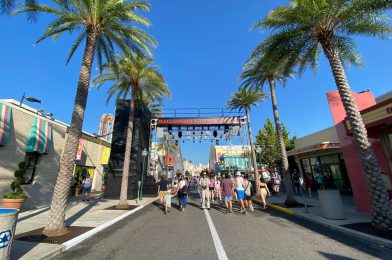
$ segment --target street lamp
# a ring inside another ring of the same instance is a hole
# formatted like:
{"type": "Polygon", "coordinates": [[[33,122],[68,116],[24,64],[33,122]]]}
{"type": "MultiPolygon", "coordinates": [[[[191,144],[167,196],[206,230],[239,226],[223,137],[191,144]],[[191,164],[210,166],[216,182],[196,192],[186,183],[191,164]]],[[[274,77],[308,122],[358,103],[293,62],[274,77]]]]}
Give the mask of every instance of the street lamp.
{"type": "Polygon", "coordinates": [[[29,102],[36,103],[40,103],[41,105],[41,100],[39,100],[33,97],[29,97],[25,96],[25,93],[24,93],[21,99],[19,106],[21,107],[23,102],[25,99],[29,102]]]}
{"type": "Polygon", "coordinates": [[[262,167],[261,162],[261,158],[262,148],[260,146],[256,146],[256,152],[259,154],[260,158],[260,163],[259,161],[260,167],[262,167]]]}
{"type": "Polygon", "coordinates": [[[142,200],[143,198],[143,179],[145,178],[143,178],[145,167],[145,158],[147,157],[148,153],[147,149],[145,147],[142,152],[143,160],[142,169],[141,180],[140,195],[139,200],[142,200]]]}

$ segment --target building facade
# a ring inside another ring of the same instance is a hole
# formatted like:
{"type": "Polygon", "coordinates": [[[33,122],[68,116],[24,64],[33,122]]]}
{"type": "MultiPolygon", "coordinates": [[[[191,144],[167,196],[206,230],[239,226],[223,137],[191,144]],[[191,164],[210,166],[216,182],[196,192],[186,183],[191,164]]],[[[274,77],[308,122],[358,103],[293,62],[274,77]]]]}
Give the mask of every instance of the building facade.
{"type": "MultiPolygon", "coordinates": [[[[14,172],[20,162],[26,162],[27,168],[24,178],[25,182],[22,187],[25,192],[29,197],[24,204],[24,209],[31,209],[49,205],[50,203],[58,171],[58,166],[65,143],[67,132],[69,126],[37,110],[25,105],[20,105],[18,101],[10,99],[5,100],[0,100],[0,195],[10,191],[10,184],[15,180],[14,172]]],[[[101,140],[90,134],[83,132],[82,136],[80,140],[74,174],[75,180],[80,182],[82,175],[91,174],[93,181],[93,190],[100,190],[108,158],[107,154],[110,153],[110,144],[104,140],[101,140]]]]}
{"type": "Polygon", "coordinates": [[[209,165],[209,170],[216,174],[220,173],[222,174],[228,172],[240,171],[241,172],[252,171],[251,160],[249,157],[250,153],[250,146],[238,146],[234,145],[228,146],[214,146],[210,146],[209,165]]]}
{"type": "MultiPolygon", "coordinates": [[[[360,159],[358,149],[352,135],[351,128],[346,116],[338,91],[332,91],[327,93],[327,98],[334,123],[333,127],[318,132],[302,138],[298,139],[294,150],[288,152],[288,156],[293,156],[298,164],[302,174],[309,174],[314,177],[317,173],[321,173],[324,177],[329,176],[333,181],[329,184],[334,188],[340,189],[343,192],[352,193],[355,201],[356,207],[359,212],[371,212],[371,205],[363,168],[360,159]]],[[[354,98],[360,112],[367,131],[369,140],[375,155],[382,171],[392,180],[392,92],[387,93],[376,99],[371,92],[365,91],[358,93],[353,92],[354,98]]]]}

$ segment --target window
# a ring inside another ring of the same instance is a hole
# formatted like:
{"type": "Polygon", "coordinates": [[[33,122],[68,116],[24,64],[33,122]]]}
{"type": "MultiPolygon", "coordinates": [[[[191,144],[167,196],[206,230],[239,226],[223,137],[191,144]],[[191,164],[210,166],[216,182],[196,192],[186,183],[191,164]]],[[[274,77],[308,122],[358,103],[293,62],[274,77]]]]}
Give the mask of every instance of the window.
{"type": "Polygon", "coordinates": [[[339,159],[338,154],[336,154],[332,155],[324,156],[320,157],[321,164],[322,164],[339,163],[339,159]]]}
{"type": "Polygon", "coordinates": [[[39,153],[37,152],[27,152],[25,156],[26,168],[27,168],[25,173],[24,176],[25,184],[31,184],[33,181],[35,174],[37,163],[38,165],[39,153]]]}

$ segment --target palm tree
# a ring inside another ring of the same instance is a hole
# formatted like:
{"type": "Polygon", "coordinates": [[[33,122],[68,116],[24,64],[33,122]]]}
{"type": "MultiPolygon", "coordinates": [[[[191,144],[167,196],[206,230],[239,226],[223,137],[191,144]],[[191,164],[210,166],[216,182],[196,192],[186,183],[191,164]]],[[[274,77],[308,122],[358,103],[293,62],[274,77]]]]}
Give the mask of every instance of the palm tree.
{"type": "Polygon", "coordinates": [[[128,208],[129,206],[127,201],[128,189],[128,180],[131,155],[135,101],[144,97],[144,101],[149,101],[159,99],[163,97],[170,97],[170,92],[163,77],[158,71],[159,67],[153,64],[153,59],[140,54],[135,54],[129,53],[124,56],[121,56],[117,58],[116,62],[108,63],[103,69],[103,73],[94,79],[94,85],[100,86],[109,81],[115,82],[108,90],[108,101],[115,94],[117,94],[117,98],[121,97],[125,98],[130,94],[130,108],[128,122],[124,160],[120,198],[117,208],[128,208]]]}
{"type": "Polygon", "coordinates": [[[134,12],[140,10],[148,11],[150,7],[148,3],[140,1],[96,0],[85,1],[81,0],[53,0],[55,7],[36,4],[25,4],[23,8],[15,13],[45,13],[55,16],[55,20],[51,23],[37,43],[52,36],[56,39],[66,31],[71,32],[78,31],[80,32],[69,53],[67,64],[81,43],[85,40],[85,46],[72,116],[71,122],[66,139],[64,149],[60,161],[58,173],[51,205],[49,220],[43,232],[46,236],[55,236],[64,234],[68,232],[64,224],[65,210],[73,174],[73,170],[79,138],[81,134],[88,94],[91,71],[95,55],[101,69],[104,55],[109,61],[114,59],[114,48],[117,46],[124,51],[131,49],[142,49],[149,52],[149,46],[155,46],[155,42],[148,34],[132,25],[139,24],[149,27],[150,23],[146,18],[139,16],[134,12]]]}
{"type": "MultiPolygon", "coordinates": [[[[14,0],[0,0],[0,14],[4,14],[8,15],[14,10],[16,3],[16,1],[14,0]]],[[[35,0],[25,0],[25,4],[35,4],[38,2],[35,0]]]]}
{"type": "MultiPolygon", "coordinates": [[[[173,152],[177,150],[177,146],[166,134],[163,138],[159,139],[158,145],[157,146],[157,150],[160,151],[164,151],[165,153],[166,158],[170,152],[173,152]]],[[[168,167],[167,158],[165,163],[166,169],[166,178],[168,178],[168,167]]]]}
{"type": "Polygon", "coordinates": [[[263,54],[259,53],[257,56],[253,54],[254,57],[244,65],[244,71],[240,77],[243,81],[243,86],[248,87],[254,87],[260,89],[268,82],[270,89],[273,113],[279,146],[280,157],[282,165],[281,166],[281,172],[285,183],[286,191],[286,205],[296,204],[293,190],[291,177],[288,171],[289,166],[286,151],[286,146],[284,141],[282,127],[279,115],[276,94],[276,80],[283,84],[287,81],[285,80],[292,75],[292,71],[289,69],[285,69],[283,62],[269,61],[263,59],[263,54]]]}
{"type": "Polygon", "coordinates": [[[240,87],[238,91],[233,93],[231,97],[227,103],[227,107],[232,110],[245,111],[247,122],[248,132],[251,149],[252,156],[253,166],[255,170],[255,177],[257,195],[260,192],[259,177],[257,162],[254,144],[250,121],[250,112],[251,106],[257,106],[259,102],[262,102],[267,96],[262,90],[254,88],[250,88],[240,87]]]}
{"type": "Polygon", "coordinates": [[[329,63],[349,122],[352,128],[353,136],[357,144],[367,183],[372,203],[373,216],[372,223],[376,228],[392,230],[392,209],[387,192],[382,184],[381,171],[368,138],[366,129],[353,97],[343,65],[345,63],[360,64],[361,60],[352,37],[361,35],[386,38],[392,30],[388,25],[389,19],[386,15],[386,10],[392,7],[392,0],[350,0],[332,0],[328,1],[306,0],[290,0],[290,6],[279,7],[269,13],[267,17],[256,24],[254,28],[270,29],[274,31],[258,48],[262,50],[270,56],[276,59],[289,59],[288,68],[297,63],[301,70],[310,65],[315,69],[320,52],[324,53],[329,63]]]}

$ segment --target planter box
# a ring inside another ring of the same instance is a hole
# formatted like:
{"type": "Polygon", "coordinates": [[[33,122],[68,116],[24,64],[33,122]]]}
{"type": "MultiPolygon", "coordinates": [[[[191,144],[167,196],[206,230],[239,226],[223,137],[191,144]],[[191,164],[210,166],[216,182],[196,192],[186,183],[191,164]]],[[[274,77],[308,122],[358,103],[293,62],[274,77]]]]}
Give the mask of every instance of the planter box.
{"type": "Polygon", "coordinates": [[[11,250],[12,241],[15,234],[16,223],[19,210],[16,209],[0,208],[0,259],[4,260],[9,259],[10,254],[11,250]]]}
{"type": "Polygon", "coordinates": [[[319,202],[320,200],[321,213],[324,218],[339,220],[341,219],[345,219],[345,215],[343,207],[342,199],[341,198],[340,191],[331,189],[330,190],[326,189],[328,190],[318,190],[319,202]]]}
{"type": "Polygon", "coordinates": [[[8,208],[21,209],[23,204],[25,200],[26,199],[3,199],[2,198],[3,208],[8,208]]]}

